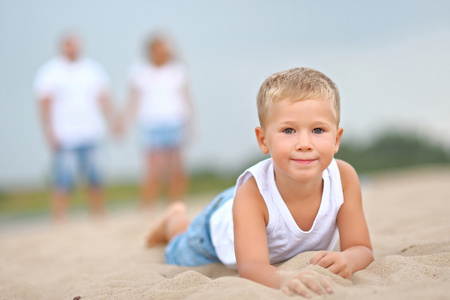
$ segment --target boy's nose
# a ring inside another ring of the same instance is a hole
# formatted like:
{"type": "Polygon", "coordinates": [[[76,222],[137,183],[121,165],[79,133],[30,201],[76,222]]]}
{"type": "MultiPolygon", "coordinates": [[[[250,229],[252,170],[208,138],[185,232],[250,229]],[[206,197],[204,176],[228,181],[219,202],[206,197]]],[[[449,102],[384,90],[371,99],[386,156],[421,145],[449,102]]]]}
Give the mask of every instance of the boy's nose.
{"type": "Polygon", "coordinates": [[[304,132],[303,133],[299,133],[298,136],[297,140],[296,149],[298,151],[308,151],[312,149],[311,141],[310,136],[308,133],[304,132]]]}

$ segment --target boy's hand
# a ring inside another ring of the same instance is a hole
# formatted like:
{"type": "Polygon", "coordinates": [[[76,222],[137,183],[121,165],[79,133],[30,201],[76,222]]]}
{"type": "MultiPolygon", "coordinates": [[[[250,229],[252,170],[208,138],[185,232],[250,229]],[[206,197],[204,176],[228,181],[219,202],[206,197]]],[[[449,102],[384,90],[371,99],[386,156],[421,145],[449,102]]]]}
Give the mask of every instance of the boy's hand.
{"type": "Polygon", "coordinates": [[[313,270],[301,270],[301,271],[289,278],[283,282],[280,288],[284,293],[290,296],[297,294],[304,297],[309,298],[314,294],[321,295],[332,294],[332,289],[326,277],[323,275],[313,270]]]}
{"type": "Polygon", "coordinates": [[[348,260],[342,252],[325,251],[321,251],[314,256],[309,262],[313,265],[317,265],[327,269],[336,274],[346,279],[350,279],[352,274],[352,269],[350,261],[348,260]]]}

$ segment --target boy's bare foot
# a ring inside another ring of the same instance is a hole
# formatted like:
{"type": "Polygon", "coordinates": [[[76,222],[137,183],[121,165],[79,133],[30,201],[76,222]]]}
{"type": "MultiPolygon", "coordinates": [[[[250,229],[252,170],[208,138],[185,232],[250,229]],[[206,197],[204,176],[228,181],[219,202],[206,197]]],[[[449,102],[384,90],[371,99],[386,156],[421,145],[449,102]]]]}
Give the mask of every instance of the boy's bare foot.
{"type": "Polygon", "coordinates": [[[162,216],[157,220],[146,241],[146,245],[149,247],[154,246],[160,244],[165,244],[169,242],[168,234],[169,236],[168,230],[168,226],[169,222],[175,218],[186,215],[186,205],[181,202],[175,202],[169,206],[163,216],[162,216]]]}

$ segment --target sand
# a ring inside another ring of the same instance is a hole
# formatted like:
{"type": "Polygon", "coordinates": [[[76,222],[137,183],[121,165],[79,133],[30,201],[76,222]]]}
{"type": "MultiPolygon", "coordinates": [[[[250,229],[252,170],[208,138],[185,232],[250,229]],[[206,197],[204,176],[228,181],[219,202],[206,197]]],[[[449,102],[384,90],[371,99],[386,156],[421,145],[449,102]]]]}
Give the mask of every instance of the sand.
{"type": "MultiPolygon", "coordinates": [[[[105,222],[95,222],[86,217],[74,217],[66,226],[54,228],[45,221],[0,231],[0,299],[72,299],[78,296],[83,299],[289,299],[282,292],[238,277],[236,273],[218,264],[189,268],[167,265],[163,262],[163,247],[144,248],[144,239],[156,216],[139,213],[132,208],[111,212],[105,222]]],[[[333,283],[334,293],[328,299],[450,299],[450,167],[415,169],[363,178],[364,205],[375,254],[375,261],[366,269],[354,274],[352,280],[345,280],[322,269],[317,270],[330,277],[333,283]]],[[[306,266],[313,252],[301,254],[281,265],[284,270],[295,270],[306,266]]],[[[194,214],[200,210],[208,197],[204,196],[200,201],[190,201],[190,213],[194,214]]]]}

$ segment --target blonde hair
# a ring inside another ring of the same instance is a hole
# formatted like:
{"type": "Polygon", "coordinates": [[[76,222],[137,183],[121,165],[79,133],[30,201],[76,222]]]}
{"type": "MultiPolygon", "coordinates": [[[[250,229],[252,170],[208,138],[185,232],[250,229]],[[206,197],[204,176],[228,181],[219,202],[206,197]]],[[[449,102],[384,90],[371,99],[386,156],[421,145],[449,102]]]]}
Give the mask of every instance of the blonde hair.
{"type": "Polygon", "coordinates": [[[276,73],[268,77],[261,86],[257,98],[257,106],[260,125],[264,127],[266,119],[269,103],[276,103],[282,100],[288,100],[294,102],[310,99],[326,101],[330,101],[333,106],[338,125],[340,120],[340,98],[338,89],[335,83],[325,75],[317,70],[306,68],[295,68],[276,73]]]}

